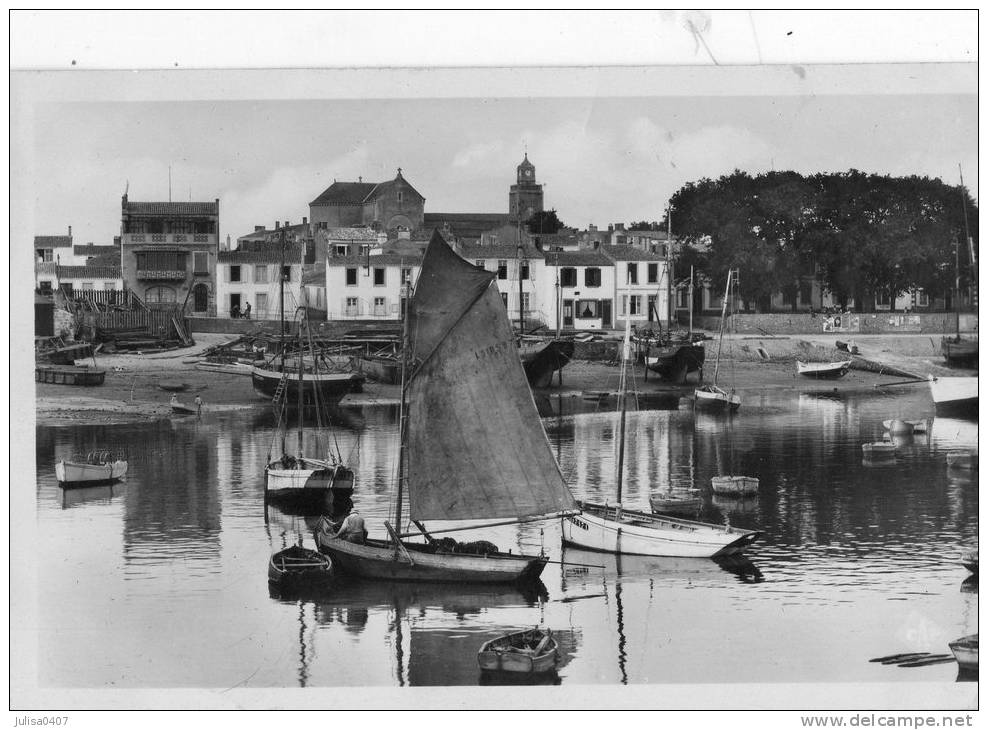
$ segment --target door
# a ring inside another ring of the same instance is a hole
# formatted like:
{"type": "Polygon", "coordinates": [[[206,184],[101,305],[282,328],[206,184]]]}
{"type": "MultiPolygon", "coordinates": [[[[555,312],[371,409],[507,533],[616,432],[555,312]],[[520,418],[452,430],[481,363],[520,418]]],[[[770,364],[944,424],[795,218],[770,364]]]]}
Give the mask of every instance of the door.
{"type": "Polygon", "coordinates": [[[601,302],[601,310],[602,328],[609,329],[612,325],[612,301],[609,299],[603,299],[601,302]]]}
{"type": "Polygon", "coordinates": [[[206,312],[208,308],[209,292],[205,284],[200,283],[195,286],[193,292],[193,311],[200,313],[206,312]]]}
{"type": "Polygon", "coordinates": [[[241,293],[230,294],[230,306],[231,316],[234,311],[238,313],[237,315],[238,317],[241,310],[241,293]]]}
{"type": "Polygon", "coordinates": [[[573,327],[573,305],[574,303],[572,299],[564,299],[562,306],[562,323],[564,327],[573,327]]]}

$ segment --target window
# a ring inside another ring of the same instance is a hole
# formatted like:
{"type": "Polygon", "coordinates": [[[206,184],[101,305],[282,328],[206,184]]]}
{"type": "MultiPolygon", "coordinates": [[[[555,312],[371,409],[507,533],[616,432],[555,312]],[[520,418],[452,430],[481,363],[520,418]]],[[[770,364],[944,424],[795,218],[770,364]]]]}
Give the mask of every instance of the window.
{"type": "Polygon", "coordinates": [[[476,259],[475,264],[478,268],[483,269],[485,268],[485,260],[481,259],[482,260],[477,260],[476,259]]]}
{"type": "Polygon", "coordinates": [[[343,256],[347,255],[348,247],[345,245],[339,245],[339,244],[335,246],[335,254],[339,256],[343,256]]]}
{"type": "Polygon", "coordinates": [[[193,311],[200,313],[206,312],[208,309],[209,297],[209,290],[205,284],[199,283],[194,286],[192,291],[193,311]]]}
{"type": "Polygon", "coordinates": [[[359,305],[357,297],[347,297],[345,300],[345,314],[348,316],[357,316],[359,313],[359,305]]]}
{"type": "Polygon", "coordinates": [[[403,191],[397,191],[397,202],[402,204],[403,200],[403,191]]]}
{"type": "Polygon", "coordinates": [[[386,316],[387,312],[386,307],[386,301],[385,297],[375,297],[373,301],[374,303],[374,316],[378,317],[382,317],[386,316]]]}
{"type": "Polygon", "coordinates": [[[656,305],[657,295],[648,295],[647,300],[647,314],[650,322],[651,321],[657,309],[656,305]]]}
{"type": "Polygon", "coordinates": [[[268,283],[268,266],[259,264],[254,266],[254,283],[268,283]]]}
{"type": "Polygon", "coordinates": [[[400,272],[401,278],[401,284],[403,285],[411,283],[411,268],[401,268],[400,272]]]}
{"type": "Polygon", "coordinates": [[[359,246],[359,253],[361,256],[365,256],[369,255],[370,249],[370,244],[363,244],[359,246]]]}
{"type": "Polygon", "coordinates": [[[642,314],[641,307],[642,298],[641,295],[631,295],[629,298],[629,315],[633,316],[642,314]]]}
{"type": "Polygon", "coordinates": [[[653,284],[658,282],[658,263],[649,263],[647,271],[648,283],[653,284]]]}
{"type": "Polygon", "coordinates": [[[502,301],[506,309],[508,306],[508,295],[506,292],[502,292],[501,295],[502,301]]]}
{"type": "Polygon", "coordinates": [[[508,273],[507,260],[498,260],[497,274],[497,278],[501,280],[506,280],[508,277],[508,273]]]}
{"type": "Polygon", "coordinates": [[[108,282],[104,282],[103,286],[103,290],[106,291],[112,291],[115,289],[115,285],[112,283],[108,282]]]}
{"type": "Polygon", "coordinates": [[[385,286],[385,269],[380,267],[374,267],[374,286],[385,286]]]}
{"type": "Polygon", "coordinates": [[[346,268],[346,286],[357,286],[357,268],[353,267],[348,267],[350,268],[346,268]]]}
{"type": "Polygon", "coordinates": [[[257,293],[255,296],[255,302],[257,310],[256,317],[258,319],[266,318],[268,307],[268,295],[265,293],[257,293]]]}
{"type": "Polygon", "coordinates": [[[601,269],[594,267],[589,267],[585,269],[585,285],[588,287],[599,287],[601,284],[601,269]]]}
{"type": "Polygon", "coordinates": [[[563,302],[562,312],[563,326],[573,326],[573,300],[565,299],[563,302]]]}
{"type": "Polygon", "coordinates": [[[638,282],[638,267],[637,263],[627,263],[627,283],[635,286],[638,282]]]}
{"type": "Polygon", "coordinates": [[[231,265],[229,271],[229,280],[232,282],[241,282],[241,267],[238,265],[231,265]]]}
{"type": "Polygon", "coordinates": [[[524,292],[522,295],[522,311],[526,313],[530,312],[530,293],[524,292]]]}
{"type": "Polygon", "coordinates": [[[928,293],[921,289],[915,292],[914,298],[915,302],[915,306],[922,307],[929,307],[929,298],[928,293]]]}
{"type": "Polygon", "coordinates": [[[39,282],[40,292],[49,296],[52,292],[52,282],[47,280],[39,282]]]}
{"type": "Polygon", "coordinates": [[[197,275],[209,275],[209,253],[205,251],[198,251],[193,252],[194,274],[197,275]]]}
{"type": "Polygon", "coordinates": [[[601,315],[599,301],[597,300],[578,300],[576,311],[577,318],[584,319],[599,319],[601,315]]]}
{"type": "Polygon", "coordinates": [[[53,251],[52,249],[38,249],[38,255],[39,261],[44,262],[51,262],[54,260],[53,251]]]}
{"type": "Polygon", "coordinates": [[[186,269],[184,252],[168,251],[145,251],[136,253],[137,271],[174,272],[181,272],[183,276],[186,269]]]}
{"type": "Polygon", "coordinates": [[[144,299],[146,303],[173,303],[177,300],[175,291],[172,287],[162,286],[148,288],[145,292],[144,299]]]}
{"type": "Polygon", "coordinates": [[[677,288],[676,295],[676,307],[679,309],[690,309],[689,302],[689,289],[686,287],[677,288]]]}
{"type": "Polygon", "coordinates": [[[292,266],[288,265],[282,267],[282,276],[284,281],[288,282],[292,281],[292,266]]]}
{"type": "Polygon", "coordinates": [[[83,282],[81,285],[81,290],[84,291],[93,291],[94,287],[94,286],[93,282],[83,282]]]}
{"type": "Polygon", "coordinates": [[[577,287],[577,269],[570,267],[565,267],[560,270],[560,285],[564,287],[577,287]]]}
{"type": "Polygon", "coordinates": [[[811,304],[812,287],[811,282],[800,282],[799,291],[799,297],[802,304],[811,304]]]}
{"type": "Polygon", "coordinates": [[[888,289],[880,292],[876,293],[875,303],[877,308],[891,308],[891,300],[890,295],[888,289]]]}
{"type": "Polygon", "coordinates": [[[521,280],[528,280],[530,275],[530,269],[528,260],[523,260],[520,264],[520,276],[521,280]]]}

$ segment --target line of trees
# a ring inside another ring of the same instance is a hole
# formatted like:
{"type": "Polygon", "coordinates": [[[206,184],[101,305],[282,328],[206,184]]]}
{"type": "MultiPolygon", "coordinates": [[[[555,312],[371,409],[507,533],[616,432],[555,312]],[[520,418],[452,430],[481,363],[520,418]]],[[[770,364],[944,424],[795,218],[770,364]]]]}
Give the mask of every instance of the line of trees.
{"type": "Polygon", "coordinates": [[[893,303],[896,296],[918,288],[951,301],[958,268],[963,289],[976,273],[970,264],[965,219],[976,248],[978,237],[978,206],[965,189],[922,176],[894,177],[852,171],[805,176],[791,171],[769,172],[753,176],[737,170],[730,175],[688,183],[673,195],[670,204],[674,236],[684,243],[677,261],[678,273],[692,265],[713,281],[725,281],[728,269],[740,269],[741,295],[766,312],[772,296],[782,291],[795,304],[800,280],[814,276],[841,304],[852,296],[858,308],[868,312],[878,293],[887,293],[893,303]]]}

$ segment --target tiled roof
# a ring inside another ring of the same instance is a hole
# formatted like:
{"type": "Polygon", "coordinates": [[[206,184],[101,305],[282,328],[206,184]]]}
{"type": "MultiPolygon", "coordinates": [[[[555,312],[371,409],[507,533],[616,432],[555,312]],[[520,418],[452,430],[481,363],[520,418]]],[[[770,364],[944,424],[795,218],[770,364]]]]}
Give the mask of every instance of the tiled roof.
{"type": "Polygon", "coordinates": [[[582,251],[564,251],[558,252],[558,259],[555,251],[552,255],[554,265],[556,262],[560,266],[613,266],[613,261],[603,254],[598,251],[588,250],[582,251]]]}
{"type": "Polygon", "coordinates": [[[303,266],[302,285],[326,286],[326,263],[319,263],[311,265],[303,266]]]}
{"type": "Polygon", "coordinates": [[[89,244],[85,245],[73,245],[73,254],[77,256],[97,256],[115,253],[119,255],[120,251],[119,247],[112,245],[94,245],[89,244]]]}
{"type": "Polygon", "coordinates": [[[86,261],[85,267],[100,267],[115,266],[119,267],[121,262],[121,256],[118,250],[113,252],[96,256],[86,261]]]}
{"type": "Polygon", "coordinates": [[[294,235],[303,235],[308,234],[309,224],[301,224],[287,225],[277,229],[263,229],[246,234],[237,238],[238,241],[251,240],[276,240],[282,230],[294,235]]]}
{"type": "Polygon", "coordinates": [[[60,279],[83,279],[87,280],[96,279],[117,279],[121,278],[121,268],[118,264],[117,266],[62,266],[58,267],[58,275],[60,279]]]}
{"type": "Polygon", "coordinates": [[[481,234],[507,225],[511,220],[510,215],[504,214],[467,213],[424,213],[423,229],[442,228],[448,224],[453,233],[462,238],[479,238],[481,234]]]}
{"type": "Polygon", "coordinates": [[[327,266],[332,267],[352,267],[368,265],[372,267],[390,265],[400,265],[410,267],[420,265],[423,257],[422,252],[408,251],[409,252],[373,254],[368,257],[360,255],[338,256],[328,259],[327,266]]]}
{"type": "Polygon", "coordinates": [[[218,215],[218,202],[132,202],[126,201],[122,204],[124,214],[135,216],[211,216],[218,215]]]}
{"type": "Polygon", "coordinates": [[[399,178],[404,184],[404,188],[424,201],[424,197],[409,184],[404,178],[399,176],[392,180],[380,183],[376,186],[372,192],[368,195],[368,199],[373,199],[377,197],[385,195],[388,191],[395,187],[399,178]]]}
{"type": "Polygon", "coordinates": [[[40,235],[34,236],[34,244],[35,248],[54,248],[69,247],[73,245],[71,236],[61,235],[52,236],[40,235]]]}
{"type": "Polygon", "coordinates": [[[599,251],[614,261],[659,261],[666,260],[661,256],[630,245],[605,245],[600,248],[599,251]]]}
{"type": "MultiPolygon", "coordinates": [[[[271,263],[278,264],[282,259],[282,248],[279,242],[249,242],[249,246],[233,251],[219,251],[218,256],[218,263],[259,263],[264,264],[271,263]]],[[[287,243],[284,248],[284,260],[286,264],[296,264],[302,262],[302,246],[294,243],[287,243]]]]}
{"type": "Polygon", "coordinates": [[[327,240],[340,241],[377,241],[378,237],[378,232],[371,228],[367,227],[337,227],[322,230],[321,233],[327,240]]]}
{"type": "Polygon", "coordinates": [[[377,185],[377,183],[351,182],[342,182],[336,181],[309,204],[311,205],[330,204],[360,204],[364,202],[377,185]]]}
{"type": "MultiPolygon", "coordinates": [[[[518,256],[518,247],[514,244],[481,245],[477,244],[463,244],[454,249],[465,259],[471,261],[482,259],[506,259],[515,260],[518,256]]],[[[536,258],[542,259],[546,256],[543,252],[530,245],[523,245],[522,250],[522,256],[529,259],[536,258]]]]}

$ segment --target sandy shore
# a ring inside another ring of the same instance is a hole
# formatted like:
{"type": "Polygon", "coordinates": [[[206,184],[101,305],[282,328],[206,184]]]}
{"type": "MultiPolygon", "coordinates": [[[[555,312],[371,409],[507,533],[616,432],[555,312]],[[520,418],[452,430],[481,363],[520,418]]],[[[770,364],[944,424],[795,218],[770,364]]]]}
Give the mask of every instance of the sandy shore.
{"type": "MultiPolygon", "coordinates": [[[[204,414],[268,407],[269,401],[255,393],[248,375],[204,371],[195,369],[195,362],[207,348],[232,340],[231,335],[196,334],[197,345],[166,353],[96,355],[96,366],[107,371],[104,385],[90,388],[36,383],[35,408],[38,425],[98,424],[149,421],[169,417],[171,392],[160,386],[184,387],[178,394],[181,402],[190,404],[197,394],[204,400],[204,414]]],[[[808,392],[870,390],[880,383],[903,379],[901,373],[944,375],[973,374],[977,371],[947,370],[939,353],[939,338],[917,335],[860,337],[855,339],[864,362],[888,365],[886,374],[857,368],[838,381],[819,381],[796,376],[794,360],[825,361],[846,359],[847,354],[836,349],[833,336],[740,337],[724,341],[719,382],[743,392],[788,389],[808,392]]],[[[620,373],[616,363],[573,361],[562,372],[562,385],[555,381],[545,394],[578,397],[589,391],[616,392],[620,373]]],[[[686,385],[671,384],[637,366],[633,375],[635,386],[641,394],[674,394],[689,397],[696,384],[696,375],[692,373],[686,385]]],[[[397,403],[399,387],[368,382],[363,393],[348,394],[340,405],[351,406],[397,403]]],[[[713,375],[714,341],[708,341],[707,382],[713,375]]]]}

